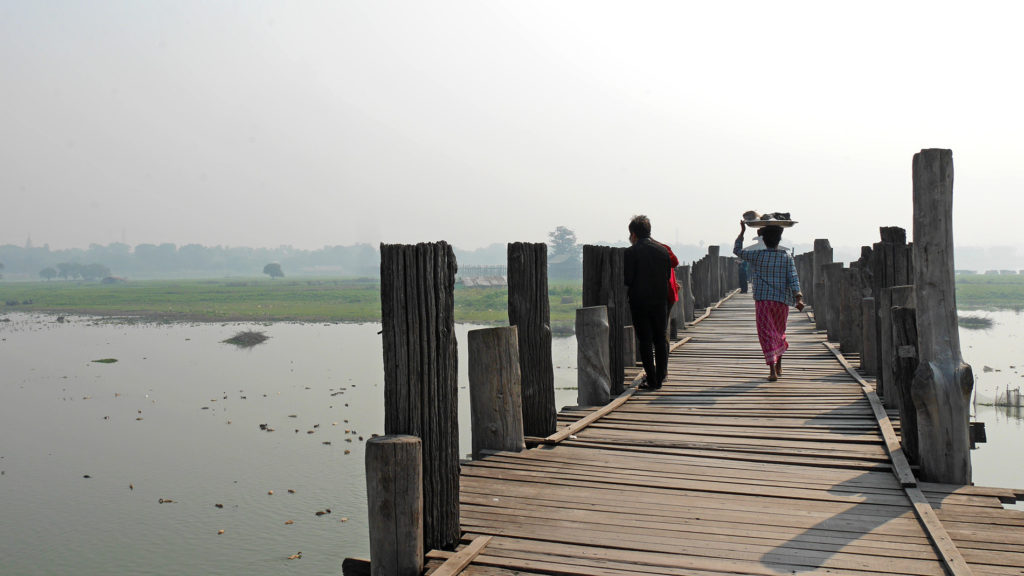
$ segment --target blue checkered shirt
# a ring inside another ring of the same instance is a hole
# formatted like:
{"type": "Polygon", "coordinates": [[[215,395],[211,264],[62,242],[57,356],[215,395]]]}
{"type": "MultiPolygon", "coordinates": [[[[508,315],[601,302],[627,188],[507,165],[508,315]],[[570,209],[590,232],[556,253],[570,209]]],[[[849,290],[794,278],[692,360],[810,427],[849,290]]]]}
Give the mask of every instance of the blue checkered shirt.
{"type": "Polygon", "coordinates": [[[735,242],[733,253],[741,259],[750,263],[752,280],[754,288],[753,295],[754,300],[769,300],[782,302],[792,306],[795,302],[795,295],[801,291],[794,259],[787,251],[778,249],[746,250],[742,249],[743,237],[738,237],[735,242]]]}

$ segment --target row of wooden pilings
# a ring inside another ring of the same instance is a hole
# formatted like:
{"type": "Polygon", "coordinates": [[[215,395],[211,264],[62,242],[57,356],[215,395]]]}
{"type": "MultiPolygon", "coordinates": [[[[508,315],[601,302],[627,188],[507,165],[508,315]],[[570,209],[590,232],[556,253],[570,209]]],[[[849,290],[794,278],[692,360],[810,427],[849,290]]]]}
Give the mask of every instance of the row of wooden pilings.
{"type": "MultiPolygon", "coordinates": [[[[444,242],[409,245],[381,245],[382,330],[385,380],[385,435],[371,439],[365,447],[372,574],[421,574],[425,549],[451,549],[459,542],[459,473],[457,395],[457,346],[454,328],[454,281],[457,265],[451,247],[444,242]]],[[[508,304],[509,326],[474,330],[468,336],[472,448],[472,458],[481,458],[488,450],[523,450],[527,438],[541,440],[557,432],[547,274],[546,244],[513,243],[508,245],[508,304]]],[[[625,367],[635,363],[633,333],[623,274],[624,248],[588,245],[583,248],[583,307],[577,310],[575,327],[578,345],[578,404],[591,406],[602,405],[624,391],[625,367]]],[[[709,307],[739,283],[735,258],[719,256],[719,246],[712,246],[704,258],[675,270],[681,296],[669,314],[673,334],[695,319],[695,309],[709,307]]],[[[343,567],[345,573],[360,573],[365,564],[349,559],[343,567]]]]}
{"type": "Polygon", "coordinates": [[[816,326],[849,357],[859,356],[859,369],[866,375],[875,376],[877,395],[887,406],[899,410],[902,449],[910,464],[918,466],[919,476],[924,480],[957,484],[971,484],[969,401],[974,381],[971,367],[963,362],[959,341],[953,255],[952,220],[953,164],[950,150],[928,149],[913,156],[913,242],[908,244],[906,230],[896,227],[880,227],[880,241],[861,248],[861,257],[848,265],[833,261],[833,252],[828,239],[815,239],[813,251],[795,256],[805,302],[811,306],[816,326]]]}

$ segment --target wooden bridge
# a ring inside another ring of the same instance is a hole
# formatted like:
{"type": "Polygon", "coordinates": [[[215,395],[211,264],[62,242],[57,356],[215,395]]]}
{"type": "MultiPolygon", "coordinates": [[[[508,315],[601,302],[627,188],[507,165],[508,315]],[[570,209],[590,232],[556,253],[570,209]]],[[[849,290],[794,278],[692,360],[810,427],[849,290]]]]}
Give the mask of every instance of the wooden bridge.
{"type": "Polygon", "coordinates": [[[559,431],[522,452],[493,452],[485,458],[461,465],[460,516],[463,539],[457,551],[428,551],[428,574],[507,575],[517,574],[602,575],[848,574],[861,575],[1024,574],[1024,512],[1003,509],[1002,503],[1024,499],[1024,491],[916,482],[899,449],[898,438],[872,390],[873,382],[850,368],[806,315],[792,314],[783,377],[769,383],[754,329],[753,303],[748,294],[733,294],[673,344],[667,381],[660,392],[639,392],[631,388],[597,412],[566,408],[559,416],[559,431]]]}

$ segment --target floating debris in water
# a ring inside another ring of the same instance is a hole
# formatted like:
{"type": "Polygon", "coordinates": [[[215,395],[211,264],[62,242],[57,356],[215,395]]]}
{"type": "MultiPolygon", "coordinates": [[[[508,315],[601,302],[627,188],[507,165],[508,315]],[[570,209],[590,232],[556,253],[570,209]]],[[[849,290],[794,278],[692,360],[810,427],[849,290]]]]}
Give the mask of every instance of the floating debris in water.
{"type": "Polygon", "coordinates": [[[297,492],[293,489],[289,489],[286,491],[290,494],[294,494],[297,492]]]}
{"type": "Polygon", "coordinates": [[[219,503],[215,503],[214,506],[219,509],[221,509],[224,507],[223,504],[219,503]]]}
{"type": "Polygon", "coordinates": [[[92,360],[93,363],[100,363],[109,364],[118,362],[119,361],[115,358],[102,358],[104,359],[100,359],[92,360]]]}
{"type": "Polygon", "coordinates": [[[217,534],[220,535],[224,534],[225,530],[221,529],[219,530],[218,530],[217,534]]]}
{"type": "Polygon", "coordinates": [[[292,520],[288,520],[283,524],[287,525],[291,525],[294,524],[294,521],[292,520]]]}
{"type": "Polygon", "coordinates": [[[228,339],[221,341],[224,343],[228,343],[240,347],[252,347],[265,341],[270,338],[262,332],[254,331],[242,331],[228,339]]]}
{"type": "Polygon", "coordinates": [[[297,553],[292,555],[287,558],[288,560],[301,559],[302,557],[302,553],[301,551],[297,553]]]}
{"type": "Polygon", "coordinates": [[[157,500],[159,504],[170,503],[175,503],[175,501],[171,499],[167,499],[161,498],[157,500]]]}
{"type": "Polygon", "coordinates": [[[980,316],[968,316],[962,315],[958,317],[958,323],[960,327],[971,330],[983,330],[991,328],[995,324],[992,318],[980,316]]]}
{"type": "Polygon", "coordinates": [[[84,477],[82,478],[86,479],[90,479],[92,475],[86,474],[82,476],[84,477]]]}

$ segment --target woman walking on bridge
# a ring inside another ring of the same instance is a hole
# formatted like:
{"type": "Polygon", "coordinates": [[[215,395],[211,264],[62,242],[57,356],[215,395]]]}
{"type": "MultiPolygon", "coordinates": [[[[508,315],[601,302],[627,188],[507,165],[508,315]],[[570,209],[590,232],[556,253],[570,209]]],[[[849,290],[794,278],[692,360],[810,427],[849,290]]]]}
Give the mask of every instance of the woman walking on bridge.
{"type": "Polygon", "coordinates": [[[781,226],[765,226],[760,233],[766,249],[744,250],[743,245],[746,223],[741,220],[741,231],[735,242],[733,254],[750,264],[753,281],[757,331],[760,344],[770,371],[768,381],[776,381],[782,373],[782,356],[789,346],[785,336],[788,317],[788,305],[794,305],[799,311],[804,308],[794,259],[788,252],[779,248],[782,232],[781,226]]]}

